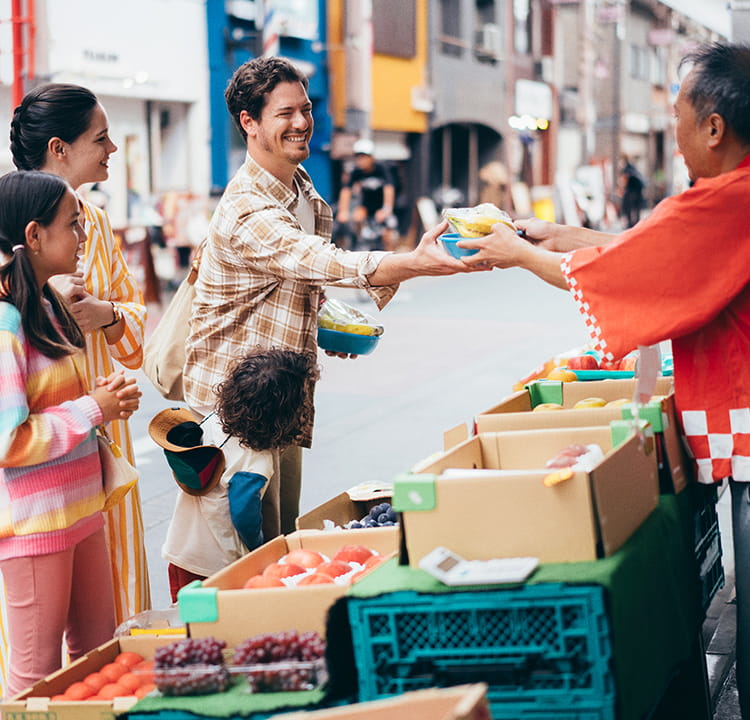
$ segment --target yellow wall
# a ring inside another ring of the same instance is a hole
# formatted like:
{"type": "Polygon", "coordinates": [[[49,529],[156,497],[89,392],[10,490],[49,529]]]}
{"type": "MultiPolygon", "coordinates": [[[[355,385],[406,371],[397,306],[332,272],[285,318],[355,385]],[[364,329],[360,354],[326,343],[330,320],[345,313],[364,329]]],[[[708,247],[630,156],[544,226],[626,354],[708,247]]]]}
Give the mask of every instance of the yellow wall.
{"type": "Polygon", "coordinates": [[[327,7],[327,20],[329,79],[330,96],[329,101],[329,110],[335,127],[343,128],[345,121],[346,95],[346,59],[343,44],[344,22],[343,0],[328,0],[327,7]]]}
{"type": "MultiPolygon", "coordinates": [[[[427,85],[427,22],[428,0],[416,0],[417,20],[416,54],[414,58],[408,59],[379,54],[373,55],[372,70],[373,107],[370,126],[375,130],[411,132],[426,132],[428,125],[427,113],[412,110],[412,88],[427,85]]],[[[346,106],[345,55],[343,49],[344,13],[343,0],[328,0],[328,34],[330,78],[330,110],[335,127],[344,127],[346,106]]]]}

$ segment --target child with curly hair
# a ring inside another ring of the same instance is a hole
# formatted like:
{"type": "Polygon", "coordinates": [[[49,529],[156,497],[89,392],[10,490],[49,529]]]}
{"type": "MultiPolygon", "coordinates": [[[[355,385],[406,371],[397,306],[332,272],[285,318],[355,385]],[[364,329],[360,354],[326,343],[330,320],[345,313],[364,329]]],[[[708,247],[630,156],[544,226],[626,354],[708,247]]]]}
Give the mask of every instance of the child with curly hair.
{"type": "MultiPolygon", "coordinates": [[[[166,440],[195,448],[187,453],[198,453],[201,447],[214,446],[223,452],[224,469],[216,483],[205,492],[184,489],[179,492],[161,555],[168,561],[169,584],[172,601],[176,602],[178,590],[193,580],[203,580],[275,535],[269,529],[278,527],[279,505],[279,456],[282,449],[295,443],[312,414],[311,389],[319,376],[316,355],[277,348],[256,348],[241,360],[217,388],[218,400],[216,410],[201,421],[198,434],[182,444],[173,431],[166,440]]],[[[189,437],[192,423],[178,422],[185,417],[175,416],[174,431],[189,437]]]]}

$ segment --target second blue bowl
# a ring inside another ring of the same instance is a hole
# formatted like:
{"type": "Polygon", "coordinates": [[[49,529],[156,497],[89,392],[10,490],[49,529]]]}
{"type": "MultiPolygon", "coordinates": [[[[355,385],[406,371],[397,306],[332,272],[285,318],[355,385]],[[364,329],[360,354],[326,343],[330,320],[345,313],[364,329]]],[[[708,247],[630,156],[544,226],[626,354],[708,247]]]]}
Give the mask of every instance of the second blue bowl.
{"type": "Polygon", "coordinates": [[[469,239],[463,237],[457,233],[443,233],[438,239],[448,253],[457,258],[464,256],[472,255],[478,252],[478,249],[467,249],[458,247],[457,244],[458,240],[469,239]]]}
{"type": "Polygon", "coordinates": [[[379,336],[363,335],[338,331],[325,328],[318,328],[318,333],[317,338],[318,346],[324,350],[355,355],[366,355],[374,351],[380,338],[379,336]]]}

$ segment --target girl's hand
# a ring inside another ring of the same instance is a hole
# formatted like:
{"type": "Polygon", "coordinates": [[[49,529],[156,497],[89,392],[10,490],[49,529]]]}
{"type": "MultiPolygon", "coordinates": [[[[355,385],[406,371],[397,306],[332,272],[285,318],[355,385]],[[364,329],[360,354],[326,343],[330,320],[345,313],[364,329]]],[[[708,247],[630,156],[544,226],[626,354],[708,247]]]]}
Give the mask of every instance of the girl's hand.
{"type": "Polygon", "coordinates": [[[133,377],[126,378],[122,369],[112,373],[107,377],[96,377],[96,387],[92,393],[92,395],[101,408],[105,422],[116,419],[128,419],[139,407],[141,393],[133,377]]]}

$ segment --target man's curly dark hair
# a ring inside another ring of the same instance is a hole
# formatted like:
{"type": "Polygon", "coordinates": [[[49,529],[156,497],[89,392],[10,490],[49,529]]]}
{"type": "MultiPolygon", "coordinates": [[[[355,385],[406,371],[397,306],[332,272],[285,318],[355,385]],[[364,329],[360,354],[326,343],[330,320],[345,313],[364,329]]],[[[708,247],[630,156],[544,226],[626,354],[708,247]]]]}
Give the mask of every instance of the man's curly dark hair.
{"type": "Polygon", "coordinates": [[[217,386],[218,401],[216,411],[225,433],[239,439],[240,445],[259,451],[285,447],[295,444],[312,418],[313,387],[320,375],[316,355],[277,348],[264,349],[259,347],[247,354],[233,369],[224,381],[217,386]]]}

